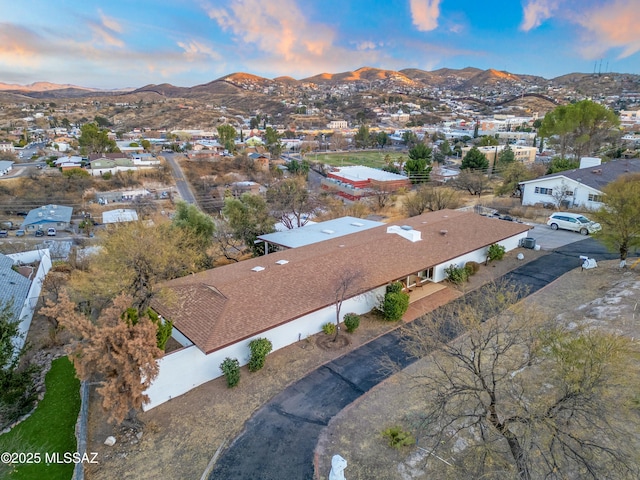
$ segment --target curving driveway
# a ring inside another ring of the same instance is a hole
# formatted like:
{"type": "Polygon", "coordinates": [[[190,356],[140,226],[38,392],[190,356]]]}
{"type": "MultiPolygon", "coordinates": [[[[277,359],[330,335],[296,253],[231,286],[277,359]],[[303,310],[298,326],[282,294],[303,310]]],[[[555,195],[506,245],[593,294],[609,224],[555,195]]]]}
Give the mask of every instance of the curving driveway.
{"type": "MultiPolygon", "coordinates": [[[[257,411],[247,423],[243,431],[222,455],[209,476],[209,480],[250,480],[313,479],[314,471],[314,450],[321,431],[337,413],[390,375],[379,363],[383,353],[389,356],[404,367],[415,361],[403,350],[397,330],[393,331],[317,369],[304,378],[291,385],[257,411]]],[[[509,273],[505,277],[533,293],[582,263],[578,256],[583,255],[600,260],[617,258],[591,237],[559,248],[509,273]]],[[[483,294],[481,289],[472,294],[483,294]]]]}

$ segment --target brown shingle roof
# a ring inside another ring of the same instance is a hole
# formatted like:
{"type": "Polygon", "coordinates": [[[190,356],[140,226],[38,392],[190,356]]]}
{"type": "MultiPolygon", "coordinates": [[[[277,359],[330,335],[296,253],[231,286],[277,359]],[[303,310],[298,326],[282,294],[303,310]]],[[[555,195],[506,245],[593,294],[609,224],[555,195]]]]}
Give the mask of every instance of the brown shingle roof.
{"type": "Polygon", "coordinates": [[[165,298],[157,299],[151,305],[162,315],[173,320],[175,327],[206,353],[214,351],[302,316],[333,304],[338,280],[345,270],[358,271],[359,276],[346,297],[352,297],[424,269],[434,266],[523,232],[531,228],[526,225],[487,218],[472,213],[443,210],[403,220],[394,225],[408,225],[421,232],[422,241],[412,242],[396,234],[387,233],[387,225],[299,248],[271,254],[169,281],[164,286],[169,293],[165,298]],[[265,267],[261,272],[251,271],[256,266],[265,267]],[[277,260],[288,260],[284,265],[277,264],[277,260]]]}

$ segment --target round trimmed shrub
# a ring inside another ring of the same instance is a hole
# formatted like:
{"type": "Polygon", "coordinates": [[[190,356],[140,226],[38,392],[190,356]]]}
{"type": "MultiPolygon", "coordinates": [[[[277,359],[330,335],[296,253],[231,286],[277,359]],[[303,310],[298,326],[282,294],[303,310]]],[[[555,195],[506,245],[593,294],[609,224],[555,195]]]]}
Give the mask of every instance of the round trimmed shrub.
{"type": "Polygon", "coordinates": [[[394,321],[400,320],[408,308],[409,304],[409,295],[406,293],[401,291],[399,292],[388,292],[384,298],[382,312],[385,320],[394,321]]]}
{"type": "Polygon", "coordinates": [[[466,263],[464,268],[467,272],[468,276],[470,276],[474,275],[478,272],[480,268],[480,264],[476,262],[472,261],[470,261],[466,263]]]}
{"type": "Polygon", "coordinates": [[[336,325],[333,323],[329,322],[323,325],[322,324],[322,329],[325,334],[330,335],[334,334],[336,331],[336,325]]]}
{"type": "Polygon", "coordinates": [[[221,364],[220,367],[224,375],[227,382],[227,386],[231,388],[235,386],[239,383],[240,377],[240,370],[239,361],[234,358],[227,357],[221,364]]]}
{"type": "Polygon", "coordinates": [[[272,348],[272,343],[268,339],[264,338],[253,339],[249,344],[249,346],[251,353],[250,359],[248,365],[248,369],[252,372],[254,372],[262,368],[263,368],[267,354],[271,352],[272,348]]]}
{"type": "Polygon", "coordinates": [[[344,322],[347,333],[352,333],[359,327],[360,321],[360,316],[355,313],[347,313],[344,317],[344,322]]]}

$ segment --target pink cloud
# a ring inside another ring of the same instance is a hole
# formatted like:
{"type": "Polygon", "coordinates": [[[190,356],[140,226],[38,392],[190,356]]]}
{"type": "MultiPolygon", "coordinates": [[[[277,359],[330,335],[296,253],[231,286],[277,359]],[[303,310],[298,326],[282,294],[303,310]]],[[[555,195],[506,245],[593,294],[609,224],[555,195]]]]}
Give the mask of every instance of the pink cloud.
{"type": "Polygon", "coordinates": [[[438,20],[440,13],[440,7],[439,9],[440,0],[410,0],[410,6],[413,24],[421,31],[431,31],[438,27],[438,20]]]}
{"type": "Polygon", "coordinates": [[[622,49],[617,58],[624,58],[632,55],[640,50],[640,10],[636,0],[617,0],[607,5],[599,5],[574,16],[574,21],[583,27],[587,32],[585,44],[581,49],[584,55],[590,58],[597,58],[613,48],[622,49]]]}
{"type": "Polygon", "coordinates": [[[329,26],[317,23],[312,24],[307,20],[294,0],[285,0],[278,2],[267,2],[260,0],[239,0],[227,8],[208,8],[208,14],[210,18],[216,21],[221,28],[233,32],[237,41],[254,46],[263,52],[269,53],[290,61],[297,61],[306,55],[319,56],[330,50],[336,34],[329,26]]]}

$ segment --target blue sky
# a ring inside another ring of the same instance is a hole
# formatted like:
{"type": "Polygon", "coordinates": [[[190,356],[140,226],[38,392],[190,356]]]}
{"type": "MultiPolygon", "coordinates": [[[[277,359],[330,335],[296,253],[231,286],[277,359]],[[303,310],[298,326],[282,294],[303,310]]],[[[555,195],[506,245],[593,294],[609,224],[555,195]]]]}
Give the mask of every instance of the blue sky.
{"type": "Polygon", "coordinates": [[[549,78],[572,72],[608,71],[640,74],[640,0],[378,0],[153,0],[111,0],[105,3],[92,0],[1,0],[0,5],[0,82],[23,84],[44,81],[98,88],[122,88],[164,83],[187,87],[205,83],[234,72],[246,72],[270,78],[287,75],[298,79],[324,72],[337,73],[366,66],[390,69],[417,68],[428,70],[465,67],[492,68],[518,74],[534,74],[549,78]]]}

